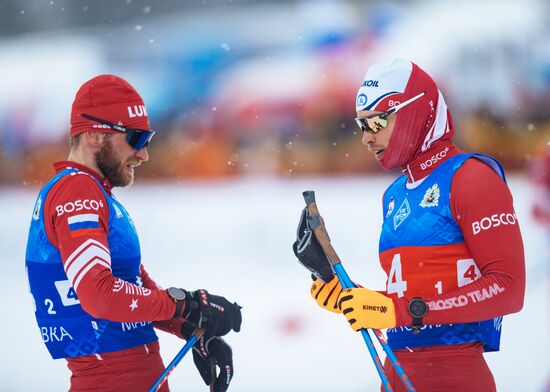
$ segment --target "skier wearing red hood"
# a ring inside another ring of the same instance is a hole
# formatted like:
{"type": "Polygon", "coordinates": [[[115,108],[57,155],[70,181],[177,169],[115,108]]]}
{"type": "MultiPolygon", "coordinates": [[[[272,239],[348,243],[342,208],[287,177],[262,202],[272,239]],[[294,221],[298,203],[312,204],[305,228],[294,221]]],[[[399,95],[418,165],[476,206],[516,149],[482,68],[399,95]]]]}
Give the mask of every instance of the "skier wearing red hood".
{"type": "MultiPolygon", "coordinates": [[[[388,341],[417,391],[496,391],[495,382],[482,352],[499,350],[503,315],[520,311],[523,305],[525,282],[524,250],[518,221],[502,167],[495,159],[481,154],[467,154],[452,144],[453,123],[442,94],[428,74],[408,60],[397,59],[377,63],[368,69],[356,99],[357,122],[363,132],[362,143],[369,148],[384,169],[400,168],[403,173],[386,191],[383,197],[383,222],[379,246],[380,262],[388,277],[386,291],[382,293],[363,288],[342,290],[336,278],[326,284],[316,279],[312,286],[312,295],[319,305],[334,312],[342,312],[354,331],[364,328],[388,329],[388,341]]],[[[386,359],[385,369],[395,391],[404,390],[397,374],[386,359]]]]}

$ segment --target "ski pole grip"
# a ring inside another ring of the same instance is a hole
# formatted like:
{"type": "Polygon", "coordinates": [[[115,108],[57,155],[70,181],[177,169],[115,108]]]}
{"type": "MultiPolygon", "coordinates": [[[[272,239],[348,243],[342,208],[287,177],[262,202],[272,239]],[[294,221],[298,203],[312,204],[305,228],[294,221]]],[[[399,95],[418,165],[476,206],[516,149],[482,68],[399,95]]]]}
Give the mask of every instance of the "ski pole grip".
{"type": "Polygon", "coordinates": [[[309,213],[307,219],[310,225],[314,230],[320,226],[322,222],[319,213],[316,203],[315,196],[315,192],[311,190],[307,190],[303,192],[303,196],[309,213]]]}
{"type": "Polygon", "coordinates": [[[315,192],[311,190],[307,190],[302,193],[307,206],[309,214],[307,218],[310,225],[314,232],[316,238],[332,266],[341,262],[330,242],[330,238],[326,229],[323,219],[320,215],[315,198],[315,192]]]}
{"type": "Polygon", "coordinates": [[[315,193],[315,192],[311,190],[307,190],[302,193],[310,216],[318,216],[320,215],[316,204],[315,193]]]}
{"type": "Polygon", "coordinates": [[[309,207],[310,204],[315,203],[315,192],[311,190],[307,190],[303,192],[303,196],[307,206],[309,207]]]}

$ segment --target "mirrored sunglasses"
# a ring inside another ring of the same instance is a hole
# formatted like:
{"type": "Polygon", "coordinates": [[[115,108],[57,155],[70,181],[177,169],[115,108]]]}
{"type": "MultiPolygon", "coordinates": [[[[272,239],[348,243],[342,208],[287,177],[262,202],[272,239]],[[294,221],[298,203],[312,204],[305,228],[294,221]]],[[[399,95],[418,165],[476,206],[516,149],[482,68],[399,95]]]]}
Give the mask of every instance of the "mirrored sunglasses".
{"type": "Polygon", "coordinates": [[[399,110],[413,102],[424,95],[426,94],[423,92],[410,99],[395,106],[384,112],[363,117],[359,117],[355,118],[355,120],[362,132],[376,133],[383,129],[387,127],[388,123],[388,117],[393,114],[397,113],[399,110]]]}

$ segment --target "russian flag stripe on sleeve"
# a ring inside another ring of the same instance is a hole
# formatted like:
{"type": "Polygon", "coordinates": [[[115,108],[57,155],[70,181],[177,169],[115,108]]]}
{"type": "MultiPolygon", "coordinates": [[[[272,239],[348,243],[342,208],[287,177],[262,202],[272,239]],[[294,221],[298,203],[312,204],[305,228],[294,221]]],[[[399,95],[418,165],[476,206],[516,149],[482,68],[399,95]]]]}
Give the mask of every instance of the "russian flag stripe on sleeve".
{"type": "Polygon", "coordinates": [[[99,227],[99,214],[81,214],[79,215],[75,215],[68,218],[69,230],[72,231],[82,229],[91,229],[99,227]]]}
{"type": "Polygon", "coordinates": [[[68,223],[70,224],[79,222],[92,221],[98,222],[99,216],[98,214],[78,214],[80,215],[76,215],[68,217],[68,223]]]}
{"type": "Polygon", "coordinates": [[[72,237],[89,234],[90,235],[96,234],[99,228],[99,214],[78,214],[80,215],[69,216],[68,219],[69,231],[72,237]]]}

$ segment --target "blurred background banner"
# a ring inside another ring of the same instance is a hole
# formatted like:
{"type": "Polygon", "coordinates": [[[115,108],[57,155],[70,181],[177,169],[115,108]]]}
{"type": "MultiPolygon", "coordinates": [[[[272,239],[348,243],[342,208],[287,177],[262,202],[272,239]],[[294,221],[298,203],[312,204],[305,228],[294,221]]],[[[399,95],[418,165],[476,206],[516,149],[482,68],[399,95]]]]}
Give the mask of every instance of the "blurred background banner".
{"type": "MultiPolygon", "coordinates": [[[[316,1],[294,0],[0,0],[0,210],[4,218],[0,226],[0,266],[3,272],[0,294],[3,304],[1,379],[9,391],[67,390],[69,373],[63,362],[50,360],[41,342],[32,312],[32,300],[25,294],[24,251],[33,202],[39,187],[53,175],[51,163],[68,155],[70,107],[79,85],[98,74],[114,73],[128,80],[143,96],[156,136],[149,150],[151,160],[139,168],[134,188],[114,191],[122,196],[140,231],[145,265],[159,283],[194,288],[205,287],[244,303],[243,333],[228,338],[235,352],[234,391],[376,390],[379,381],[358,337],[350,332],[343,320],[327,317],[309,300],[307,272],[298,266],[290,249],[302,204],[301,190],[316,189],[334,241],[355,281],[381,289],[386,279],[377,261],[381,193],[391,181],[362,143],[355,121],[355,95],[368,66],[382,59],[401,57],[415,61],[435,79],[453,115],[457,146],[497,157],[508,171],[524,236],[528,270],[526,307],[522,313],[505,318],[502,352],[488,355],[500,391],[544,391],[549,370],[548,227],[550,220],[550,159],[547,153],[550,137],[550,2],[544,0],[316,1]],[[354,232],[358,218],[370,223],[367,233],[354,232]],[[23,367],[37,371],[35,378],[16,376],[23,367]],[[175,223],[173,216],[185,222],[185,229],[175,223]],[[26,296],[22,304],[12,298],[26,296]]],[[[204,387],[190,360],[172,375],[174,390],[200,390],[204,387]]],[[[166,364],[178,350],[182,342],[162,334],[161,345],[166,364]]]]}
{"type": "Polygon", "coordinates": [[[378,168],[374,160],[361,147],[353,120],[355,93],[369,64],[394,56],[409,58],[431,73],[446,97],[456,123],[458,144],[465,149],[488,153],[500,159],[507,168],[522,169],[545,144],[550,131],[550,4],[545,1],[393,1],[171,1],[119,0],[115,1],[55,0],[0,1],[0,183],[23,184],[44,180],[51,173],[48,162],[66,156],[70,106],[76,90],[85,81],[99,73],[115,73],[129,80],[143,94],[157,137],[151,149],[153,159],[137,174],[145,179],[186,178],[214,178],[243,175],[289,176],[308,174],[361,174],[378,168]]]}

